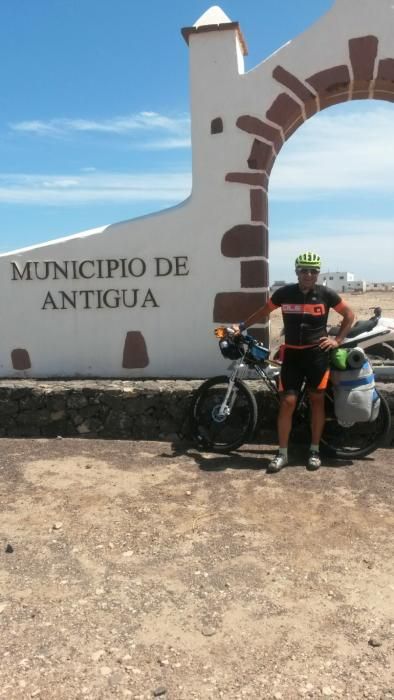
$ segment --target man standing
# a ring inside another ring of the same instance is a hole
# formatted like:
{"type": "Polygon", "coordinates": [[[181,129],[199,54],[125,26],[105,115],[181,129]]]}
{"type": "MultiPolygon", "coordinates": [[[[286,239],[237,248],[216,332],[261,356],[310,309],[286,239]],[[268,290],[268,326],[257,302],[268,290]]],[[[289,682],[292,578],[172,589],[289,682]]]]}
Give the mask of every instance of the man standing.
{"type": "Polygon", "coordinates": [[[311,407],[311,429],[312,437],[307,465],[308,470],[317,470],[321,465],[319,445],[325,422],[325,392],[329,376],[329,350],[336,348],[342,343],[354,321],[354,313],[335,291],[324,286],[316,284],[321,265],[320,256],[312,252],[305,252],[296,257],[295,266],[298,283],[286,285],[275,292],[265,305],[252,314],[246,321],[233,327],[241,331],[268,316],[275,309],[281,307],[284,322],[285,342],[284,355],[280,378],[280,388],[281,397],[278,424],[279,450],[268,466],[268,473],[276,473],[288,464],[288,442],[298,393],[305,378],[306,379],[311,407]],[[334,309],[343,319],[336,337],[328,337],[326,325],[330,307],[334,309]]]}

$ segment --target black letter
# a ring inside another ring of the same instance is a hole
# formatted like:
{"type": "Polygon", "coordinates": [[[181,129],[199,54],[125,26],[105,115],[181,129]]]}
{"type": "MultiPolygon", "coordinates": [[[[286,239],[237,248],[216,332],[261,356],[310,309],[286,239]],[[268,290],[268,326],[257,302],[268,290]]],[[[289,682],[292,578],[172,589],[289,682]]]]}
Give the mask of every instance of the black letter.
{"type": "Polygon", "coordinates": [[[40,280],[44,280],[48,278],[49,274],[49,265],[48,261],[46,261],[43,263],[41,263],[45,265],[45,275],[42,277],[39,276],[38,271],[38,267],[40,264],[40,262],[39,261],[35,261],[34,264],[35,270],[35,274],[36,278],[40,280]]]}
{"type": "Polygon", "coordinates": [[[58,292],[62,295],[62,311],[66,308],[64,304],[66,300],[75,310],[76,306],[76,291],[72,291],[71,294],[74,295],[72,299],[66,292],[62,291],[58,292]]]}
{"type": "Polygon", "coordinates": [[[145,274],[146,270],[146,264],[143,259],[139,258],[134,258],[130,260],[128,264],[128,268],[130,275],[136,277],[140,277],[145,274]],[[133,264],[136,260],[137,261],[141,264],[141,270],[139,274],[136,273],[138,272],[133,271],[133,264]]]}
{"type": "Polygon", "coordinates": [[[108,259],[107,261],[106,259],[107,267],[107,278],[112,278],[112,272],[113,272],[118,269],[119,265],[119,261],[115,259],[108,259]]]}
{"type": "Polygon", "coordinates": [[[57,311],[58,307],[56,305],[50,292],[48,291],[43,305],[42,308],[42,310],[46,310],[46,306],[48,303],[52,305],[52,309],[56,309],[57,311]]]}
{"type": "Polygon", "coordinates": [[[187,264],[188,258],[187,256],[175,256],[174,261],[175,259],[175,276],[186,276],[189,274],[189,270],[186,268],[187,264]],[[180,272],[180,268],[183,268],[187,271],[183,272],[180,272]]]}
{"type": "Polygon", "coordinates": [[[89,275],[84,274],[83,269],[83,268],[86,264],[90,264],[94,269],[94,261],[92,260],[85,260],[80,263],[79,268],[79,274],[82,278],[86,279],[90,279],[95,276],[95,272],[93,268],[93,274],[89,275]]]}
{"type": "Polygon", "coordinates": [[[20,272],[18,267],[16,263],[12,262],[11,263],[12,269],[13,269],[13,273],[12,280],[14,281],[18,278],[14,275],[16,275],[16,272],[18,276],[21,281],[24,277],[25,273],[27,273],[26,277],[27,281],[32,279],[30,272],[30,268],[31,262],[27,262],[24,267],[22,273],[20,272]]]}
{"type": "Polygon", "coordinates": [[[89,309],[91,308],[89,305],[89,294],[95,294],[95,290],[82,290],[79,292],[80,296],[85,295],[85,304],[83,308],[85,309],[89,309]]]}
{"type": "Polygon", "coordinates": [[[108,289],[110,290],[106,290],[103,296],[103,304],[109,308],[118,308],[119,306],[119,302],[120,298],[118,290],[112,289],[108,289]],[[114,299],[113,299],[115,303],[113,304],[108,303],[108,294],[111,294],[109,293],[114,293],[115,295],[114,299]]]}
{"type": "Polygon", "coordinates": [[[123,305],[128,308],[133,308],[136,306],[138,298],[138,289],[134,289],[130,290],[123,289],[122,292],[123,305]],[[131,304],[127,304],[126,301],[126,295],[128,291],[132,292],[133,294],[133,303],[131,304]]]}
{"type": "Polygon", "coordinates": [[[60,272],[66,280],[68,277],[68,261],[63,261],[63,263],[65,267],[63,269],[60,265],[60,264],[55,261],[52,261],[52,265],[54,266],[54,271],[53,278],[54,280],[58,279],[57,274],[57,272],[60,272]]]}
{"type": "Polygon", "coordinates": [[[148,301],[149,302],[155,307],[158,307],[159,305],[157,304],[152,292],[150,288],[149,288],[147,292],[143,303],[141,307],[141,308],[145,308],[148,301]]]}
{"type": "Polygon", "coordinates": [[[157,260],[156,261],[156,276],[166,276],[172,273],[172,264],[170,259],[163,257],[158,257],[153,259],[157,260]],[[167,265],[167,269],[166,271],[162,271],[162,262],[167,265]]]}

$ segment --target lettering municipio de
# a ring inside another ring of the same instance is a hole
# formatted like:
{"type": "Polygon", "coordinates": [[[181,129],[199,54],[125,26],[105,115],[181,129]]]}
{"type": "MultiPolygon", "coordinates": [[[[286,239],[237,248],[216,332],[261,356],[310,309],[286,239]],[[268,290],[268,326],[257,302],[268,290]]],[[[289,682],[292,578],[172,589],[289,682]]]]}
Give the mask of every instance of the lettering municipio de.
{"type": "MultiPolygon", "coordinates": [[[[80,280],[120,280],[142,278],[147,274],[154,278],[182,277],[190,275],[188,256],[174,256],[170,258],[159,256],[147,261],[140,257],[126,258],[109,258],[57,261],[53,260],[41,261],[27,261],[20,265],[15,261],[11,261],[11,280],[17,282],[45,281],[80,280]]],[[[115,288],[112,283],[111,288],[99,289],[49,290],[44,294],[41,310],[92,309],[114,309],[122,307],[129,308],[158,308],[159,304],[151,288],[143,290],[138,288],[115,288]]]]}

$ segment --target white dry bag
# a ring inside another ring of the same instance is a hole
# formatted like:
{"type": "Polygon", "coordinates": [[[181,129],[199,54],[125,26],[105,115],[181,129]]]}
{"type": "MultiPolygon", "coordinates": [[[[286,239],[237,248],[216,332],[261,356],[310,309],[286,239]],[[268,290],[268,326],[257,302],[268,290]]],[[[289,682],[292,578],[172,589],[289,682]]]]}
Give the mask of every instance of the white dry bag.
{"type": "Polygon", "coordinates": [[[380,406],[380,398],[376,391],[374,375],[372,368],[366,357],[363,363],[358,369],[332,370],[330,377],[333,390],[335,414],[339,423],[346,426],[350,426],[357,422],[364,422],[373,421],[378,417],[380,406]]]}

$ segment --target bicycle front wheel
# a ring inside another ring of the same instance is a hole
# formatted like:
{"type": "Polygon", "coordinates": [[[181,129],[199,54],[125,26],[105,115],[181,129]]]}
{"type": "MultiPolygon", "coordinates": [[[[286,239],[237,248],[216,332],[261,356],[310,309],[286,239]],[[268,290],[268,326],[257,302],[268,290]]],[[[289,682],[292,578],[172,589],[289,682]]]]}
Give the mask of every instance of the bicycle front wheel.
{"type": "Polygon", "coordinates": [[[202,449],[218,452],[228,452],[237,448],[251,438],[256,426],[258,413],[257,404],[254,396],[247,386],[241,381],[236,379],[230,396],[227,401],[228,413],[222,416],[220,409],[225,398],[229,387],[229,378],[225,376],[219,376],[208,380],[202,384],[195,394],[191,407],[191,427],[192,435],[198,445],[202,449]]]}
{"type": "Polygon", "coordinates": [[[329,455],[341,459],[355,459],[364,457],[371,453],[384,443],[391,428],[391,416],[389,407],[386,400],[377,392],[380,398],[380,406],[378,416],[374,421],[368,422],[356,423],[349,427],[344,427],[337,421],[334,410],[334,403],[331,391],[328,391],[326,395],[326,421],[321,442],[322,449],[329,455]]]}

